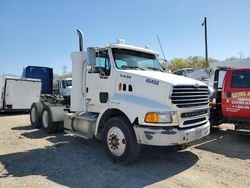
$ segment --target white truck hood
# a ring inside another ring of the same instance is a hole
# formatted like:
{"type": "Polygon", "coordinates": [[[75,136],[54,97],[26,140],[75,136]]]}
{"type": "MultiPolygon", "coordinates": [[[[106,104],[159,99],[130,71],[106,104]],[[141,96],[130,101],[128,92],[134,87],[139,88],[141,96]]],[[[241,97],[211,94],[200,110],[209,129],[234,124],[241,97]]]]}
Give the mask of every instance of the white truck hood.
{"type": "Polygon", "coordinates": [[[152,78],[161,81],[166,82],[172,85],[191,85],[193,84],[206,85],[206,84],[200,81],[195,80],[190,78],[185,77],[176,75],[169,73],[162,72],[158,71],[151,71],[133,70],[123,70],[120,72],[128,73],[133,75],[137,75],[142,76],[146,78],[152,78]]]}

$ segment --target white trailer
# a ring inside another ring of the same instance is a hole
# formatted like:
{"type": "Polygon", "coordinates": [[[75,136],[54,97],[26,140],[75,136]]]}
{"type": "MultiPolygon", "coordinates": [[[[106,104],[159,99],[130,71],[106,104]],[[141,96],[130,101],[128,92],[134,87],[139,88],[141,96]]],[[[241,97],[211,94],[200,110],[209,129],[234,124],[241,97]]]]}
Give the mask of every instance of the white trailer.
{"type": "Polygon", "coordinates": [[[36,79],[29,79],[16,77],[4,76],[0,76],[0,95],[1,93],[0,100],[0,111],[26,111],[30,110],[30,105],[34,102],[39,102],[40,98],[41,85],[41,81],[36,79]]]}
{"type": "Polygon", "coordinates": [[[72,78],[71,103],[69,108],[57,103],[33,103],[30,116],[32,126],[37,128],[42,127],[49,133],[63,130],[67,133],[70,133],[88,139],[97,138],[104,142],[105,150],[112,160],[123,164],[127,164],[135,160],[139,153],[142,144],[159,146],[182,145],[201,138],[209,134],[210,130],[208,102],[209,102],[209,91],[207,85],[199,81],[179,76],[172,74],[164,73],[157,59],[158,53],[147,48],[141,48],[125,44],[124,40],[118,40],[117,43],[108,45],[102,48],[88,48],[86,53],[83,50],[82,33],[78,30],[80,45],[80,51],[71,53],[72,65],[72,78]]]}

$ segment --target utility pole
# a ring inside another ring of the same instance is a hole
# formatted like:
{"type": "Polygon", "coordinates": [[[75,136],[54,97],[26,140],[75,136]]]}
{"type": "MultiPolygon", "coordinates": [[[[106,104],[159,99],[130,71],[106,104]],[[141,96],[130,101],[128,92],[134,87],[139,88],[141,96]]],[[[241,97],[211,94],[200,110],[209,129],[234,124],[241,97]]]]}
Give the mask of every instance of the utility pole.
{"type": "Polygon", "coordinates": [[[205,16],[204,18],[204,23],[203,21],[202,26],[204,26],[205,34],[205,68],[207,69],[209,65],[208,64],[208,56],[207,41],[207,21],[205,16]]]}

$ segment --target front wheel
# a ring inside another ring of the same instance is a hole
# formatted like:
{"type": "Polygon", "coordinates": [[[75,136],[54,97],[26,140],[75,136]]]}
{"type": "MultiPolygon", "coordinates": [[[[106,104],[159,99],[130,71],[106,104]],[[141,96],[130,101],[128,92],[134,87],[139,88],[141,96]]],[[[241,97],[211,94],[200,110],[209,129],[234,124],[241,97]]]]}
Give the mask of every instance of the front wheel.
{"type": "Polygon", "coordinates": [[[134,161],[137,157],[139,155],[141,146],[137,143],[136,137],[134,131],[134,130],[131,124],[126,118],[122,117],[115,117],[108,120],[105,124],[103,141],[104,143],[105,149],[109,157],[115,162],[121,163],[121,164],[125,165],[130,163],[134,161]]]}

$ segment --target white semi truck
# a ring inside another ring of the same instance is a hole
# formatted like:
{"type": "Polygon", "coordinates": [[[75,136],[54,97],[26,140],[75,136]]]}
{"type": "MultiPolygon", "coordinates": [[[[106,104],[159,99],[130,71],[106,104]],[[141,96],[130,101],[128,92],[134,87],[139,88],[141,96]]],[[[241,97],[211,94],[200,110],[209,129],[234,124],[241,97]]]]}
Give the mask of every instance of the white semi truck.
{"type": "Polygon", "coordinates": [[[149,145],[159,146],[182,145],[201,138],[209,134],[210,130],[208,102],[209,102],[209,91],[207,85],[201,82],[188,78],[166,73],[164,73],[157,59],[158,53],[147,48],[141,48],[125,44],[124,40],[118,40],[117,43],[108,45],[102,48],[88,48],[86,53],[83,50],[82,33],[78,30],[80,45],[80,51],[71,53],[72,65],[72,80],[71,103],[69,108],[57,103],[34,103],[31,108],[30,117],[32,126],[38,128],[42,126],[49,133],[63,130],[67,133],[70,133],[88,139],[96,138],[103,141],[107,153],[111,159],[122,164],[127,164],[135,160],[139,153],[142,144],[149,145]]]}
{"type": "Polygon", "coordinates": [[[70,104],[70,98],[72,86],[72,78],[67,78],[63,79],[57,80],[58,90],[58,95],[64,99],[64,102],[62,103],[66,104],[70,104]]]}
{"type": "Polygon", "coordinates": [[[64,78],[66,79],[61,79],[57,81],[58,83],[57,82],[58,86],[58,89],[59,95],[66,98],[70,98],[72,86],[72,78],[64,78]]]}

